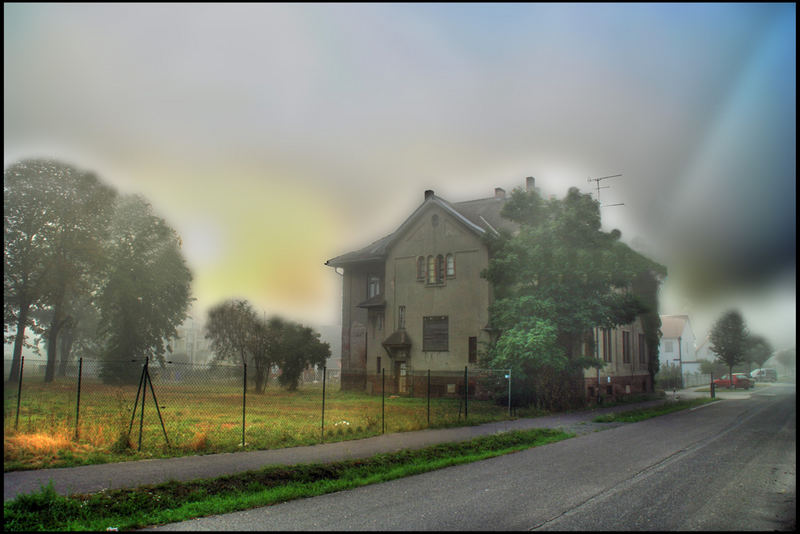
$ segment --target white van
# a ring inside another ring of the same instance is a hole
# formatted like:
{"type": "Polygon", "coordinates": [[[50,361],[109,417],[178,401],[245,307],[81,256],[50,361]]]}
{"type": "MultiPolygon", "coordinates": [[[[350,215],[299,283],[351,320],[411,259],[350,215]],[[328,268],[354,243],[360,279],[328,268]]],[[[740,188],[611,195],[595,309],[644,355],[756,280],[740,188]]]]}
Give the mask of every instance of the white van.
{"type": "Polygon", "coordinates": [[[777,370],[770,368],[760,368],[751,372],[750,376],[757,381],[764,381],[773,382],[777,381],[777,370]]]}

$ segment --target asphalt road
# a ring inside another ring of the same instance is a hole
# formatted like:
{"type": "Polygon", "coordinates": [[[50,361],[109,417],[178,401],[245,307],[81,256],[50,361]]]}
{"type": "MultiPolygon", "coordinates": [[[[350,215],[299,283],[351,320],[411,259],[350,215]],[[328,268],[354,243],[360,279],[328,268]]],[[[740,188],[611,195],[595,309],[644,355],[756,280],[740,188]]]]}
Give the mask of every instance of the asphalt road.
{"type": "Polygon", "coordinates": [[[250,510],[162,526],[155,530],[663,530],[794,530],[796,526],[796,386],[780,384],[737,398],[612,429],[505,456],[352,490],[250,510]]]}

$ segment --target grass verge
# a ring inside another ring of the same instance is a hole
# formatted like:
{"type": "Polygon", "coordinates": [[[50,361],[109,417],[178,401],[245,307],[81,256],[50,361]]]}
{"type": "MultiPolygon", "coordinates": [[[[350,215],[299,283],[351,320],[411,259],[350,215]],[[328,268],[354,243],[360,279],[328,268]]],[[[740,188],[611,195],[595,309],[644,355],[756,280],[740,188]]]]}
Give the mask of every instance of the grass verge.
{"type": "Polygon", "coordinates": [[[594,418],[593,422],[601,423],[624,422],[636,422],[670,413],[687,409],[712,402],[718,399],[703,398],[699,399],[695,399],[672,402],[667,402],[661,405],[648,408],[624,411],[620,412],[607,414],[594,418]]]}
{"type": "Polygon", "coordinates": [[[259,470],[211,479],[186,482],[171,482],[132,489],[105,491],[87,495],[59,496],[51,483],[35,493],[20,496],[4,504],[4,531],[103,530],[112,527],[122,530],[181,521],[208,515],[226,513],[344,490],[489,458],[570,438],[573,434],[551,429],[533,429],[523,431],[514,431],[476,438],[465,442],[441,444],[421,449],[381,454],[365,459],[340,461],[324,464],[304,464],[289,466],[272,466],[259,470]]]}

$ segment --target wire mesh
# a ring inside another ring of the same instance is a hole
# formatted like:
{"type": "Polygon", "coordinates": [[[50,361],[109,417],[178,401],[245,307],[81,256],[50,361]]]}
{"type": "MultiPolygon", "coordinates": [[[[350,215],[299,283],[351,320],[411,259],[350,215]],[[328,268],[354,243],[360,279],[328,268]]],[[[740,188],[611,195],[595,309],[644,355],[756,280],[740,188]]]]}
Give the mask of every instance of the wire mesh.
{"type": "MultiPolygon", "coordinates": [[[[245,367],[229,363],[148,362],[146,374],[144,360],[126,361],[78,360],[54,363],[54,380],[45,382],[47,362],[44,358],[25,358],[20,395],[15,382],[7,382],[4,391],[4,429],[7,437],[12,434],[48,434],[75,440],[93,450],[119,452],[140,449],[189,453],[235,451],[245,449],[268,449],[366,437],[388,432],[416,430],[431,427],[507,419],[508,379],[505,370],[434,371],[395,368],[372,374],[344,369],[307,369],[299,378],[296,389],[280,385],[278,368],[259,371],[248,365],[245,395],[245,367]],[[19,424],[15,426],[19,398],[19,424]]],[[[12,362],[5,360],[6,379],[12,362]]]]}

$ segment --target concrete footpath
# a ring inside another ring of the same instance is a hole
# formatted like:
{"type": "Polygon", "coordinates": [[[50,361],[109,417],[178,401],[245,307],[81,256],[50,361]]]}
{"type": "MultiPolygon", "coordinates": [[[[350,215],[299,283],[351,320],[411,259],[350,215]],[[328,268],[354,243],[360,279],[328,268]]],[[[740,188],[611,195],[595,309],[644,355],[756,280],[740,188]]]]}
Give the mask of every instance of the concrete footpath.
{"type": "MultiPolygon", "coordinates": [[[[95,465],[4,473],[4,501],[12,500],[17,494],[35,492],[52,480],[56,491],[63,495],[93,493],[108,489],[129,488],[166,482],[171,480],[184,481],[210,478],[259,469],[268,465],[286,465],[306,463],[323,463],[346,459],[363,458],[380,453],[398,451],[404,449],[417,449],[440,443],[465,441],[477,437],[513,430],[536,428],[558,428],[581,435],[600,429],[611,428],[620,424],[591,423],[598,415],[660,404],[665,401],[659,400],[557,415],[497,422],[474,426],[397,433],[356,440],[289,448],[134,461],[95,465]]],[[[708,393],[699,394],[689,390],[680,390],[676,395],[678,399],[705,397],[708,393]]],[[[671,391],[666,397],[670,401],[674,396],[671,391]]]]}

